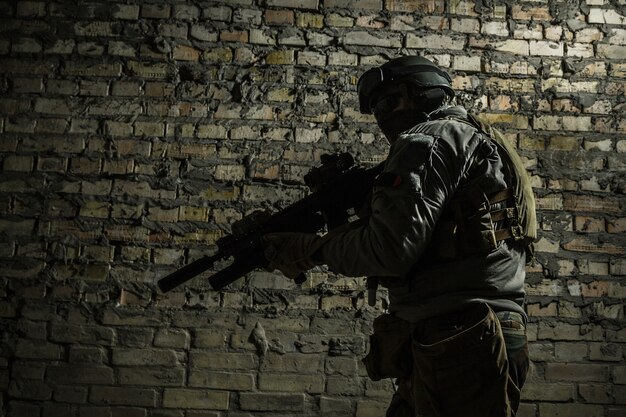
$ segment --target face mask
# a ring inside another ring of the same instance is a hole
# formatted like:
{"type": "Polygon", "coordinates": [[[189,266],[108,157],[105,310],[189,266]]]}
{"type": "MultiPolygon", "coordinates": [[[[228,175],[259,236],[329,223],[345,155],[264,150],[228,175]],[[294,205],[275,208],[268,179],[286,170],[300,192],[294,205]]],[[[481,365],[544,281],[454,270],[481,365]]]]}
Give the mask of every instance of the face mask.
{"type": "Polygon", "coordinates": [[[405,100],[409,100],[406,89],[402,91],[402,94],[390,95],[375,105],[373,112],[377,120],[378,124],[390,143],[393,143],[399,134],[428,119],[428,114],[443,105],[446,98],[445,92],[442,89],[437,88],[427,90],[411,99],[413,106],[408,109],[393,111],[399,102],[399,96],[405,94],[405,100]]]}
{"type": "Polygon", "coordinates": [[[377,120],[378,125],[390,143],[393,143],[401,133],[411,128],[422,121],[427,120],[424,114],[415,109],[407,109],[393,112],[379,117],[377,120]]]}
{"type": "Polygon", "coordinates": [[[372,109],[372,112],[377,120],[385,115],[394,111],[398,106],[400,102],[402,95],[400,94],[390,94],[392,95],[387,95],[376,101],[376,102],[372,109]]]}

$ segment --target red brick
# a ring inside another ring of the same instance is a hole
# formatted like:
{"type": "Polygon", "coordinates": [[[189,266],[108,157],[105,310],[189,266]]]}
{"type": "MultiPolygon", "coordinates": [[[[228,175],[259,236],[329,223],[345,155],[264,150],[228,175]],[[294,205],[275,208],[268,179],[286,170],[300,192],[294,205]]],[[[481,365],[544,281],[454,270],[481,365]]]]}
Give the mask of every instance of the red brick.
{"type": "Polygon", "coordinates": [[[574,230],[581,232],[602,232],[606,230],[606,225],[605,219],[601,218],[597,218],[585,216],[575,216],[574,223],[574,230]]]}
{"type": "Polygon", "coordinates": [[[238,42],[247,43],[249,39],[249,35],[247,31],[221,31],[220,34],[220,41],[227,42],[238,42]]]}
{"type": "Polygon", "coordinates": [[[586,364],[558,363],[548,363],[546,366],[546,380],[551,381],[569,381],[586,382],[591,381],[604,382],[608,382],[609,368],[607,365],[586,364]]]}
{"type": "Polygon", "coordinates": [[[574,238],[561,245],[564,249],[576,252],[601,253],[617,255],[622,255],[626,253],[626,249],[622,246],[608,242],[604,242],[596,239],[590,239],[583,237],[578,238],[574,238]]]}
{"type": "Polygon", "coordinates": [[[385,8],[390,11],[395,12],[407,12],[409,13],[419,11],[425,13],[443,13],[445,6],[445,2],[442,0],[385,0],[385,8]]]}

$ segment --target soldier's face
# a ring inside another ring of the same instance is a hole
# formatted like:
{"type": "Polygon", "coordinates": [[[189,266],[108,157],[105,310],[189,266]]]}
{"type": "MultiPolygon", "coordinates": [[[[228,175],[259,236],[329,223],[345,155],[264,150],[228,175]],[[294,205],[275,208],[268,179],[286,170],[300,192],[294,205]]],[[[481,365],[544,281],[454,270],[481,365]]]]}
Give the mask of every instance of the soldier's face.
{"type": "Polygon", "coordinates": [[[409,85],[402,83],[397,84],[390,84],[382,85],[372,99],[371,104],[371,110],[377,119],[381,116],[383,116],[396,110],[400,106],[409,106],[411,101],[409,98],[409,85]]]}
{"type": "Polygon", "coordinates": [[[393,143],[400,133],[412,127],[415,123],[415,118],[416,106],[414,101],[409,98],[406,89],[402,90],[402,87],[394,87],[385,92],[377,99],[372,108],[375,117],[379,126],[390,143],[393,143]]]}

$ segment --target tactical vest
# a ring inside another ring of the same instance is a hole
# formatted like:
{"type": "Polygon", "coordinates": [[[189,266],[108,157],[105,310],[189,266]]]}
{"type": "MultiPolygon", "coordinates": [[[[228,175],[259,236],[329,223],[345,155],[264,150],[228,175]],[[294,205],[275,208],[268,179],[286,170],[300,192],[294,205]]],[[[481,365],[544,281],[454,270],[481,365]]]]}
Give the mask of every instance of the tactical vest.
{"type": "Polygon", "coordinates": [[[478,127],[481,132],[486,135],[503,150],[502,155],[513,172],[510,179],[512,183],[510,188],[513,192],[516,215],[516,224],[519,229],[519,234],[513,237],[527,245],[531,245],[537,239],[537,225],[535,201],[531,183],[525,168],[521,159],[516,151],[506,139],[501,132],[489,125],[481,122],[470,115],[468,116],[478,127]]]}
{"type": "Polygon", "coordinates": [[[480,122],[469,114],[467,119],[452,117],[450,119],[470,124],[495,143],[508,173],[506,180],[509,187],[494,194],[488,195],[478,186],[461,186],[444,211],[438,222],[428,249],[428,258],[432,262],[450,261],[472,255],[486,254],[497,248],[499,242],[508,240],[520,243],[526,248],[529,261],[533,256],[533,243],[537,236],[537,227],[534,197],[529,179],[520,157],[500,132],[488,125],[480,122]]]}

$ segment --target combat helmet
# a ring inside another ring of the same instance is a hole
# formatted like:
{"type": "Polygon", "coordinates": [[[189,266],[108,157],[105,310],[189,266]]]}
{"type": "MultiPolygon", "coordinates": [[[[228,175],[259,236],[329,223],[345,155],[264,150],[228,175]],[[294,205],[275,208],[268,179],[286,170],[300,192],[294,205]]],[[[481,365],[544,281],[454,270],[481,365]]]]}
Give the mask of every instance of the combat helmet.
{"type": "Polygon", "coordinates": [[[377,96],[388,86],[392,84],[405,83],[416,86],[421,89],[430,88],[441,88],[451,97],[456,96],[451,85],[452,80],[449,74],[444,71],[431,61],[423,57],[415,56],[405,56],[397,58],[391,60],[379,67],[368,70],[360,77],[357,86],[359,100],[360,112],[364,114],[372,114],[372,105],[377,96]]]}

